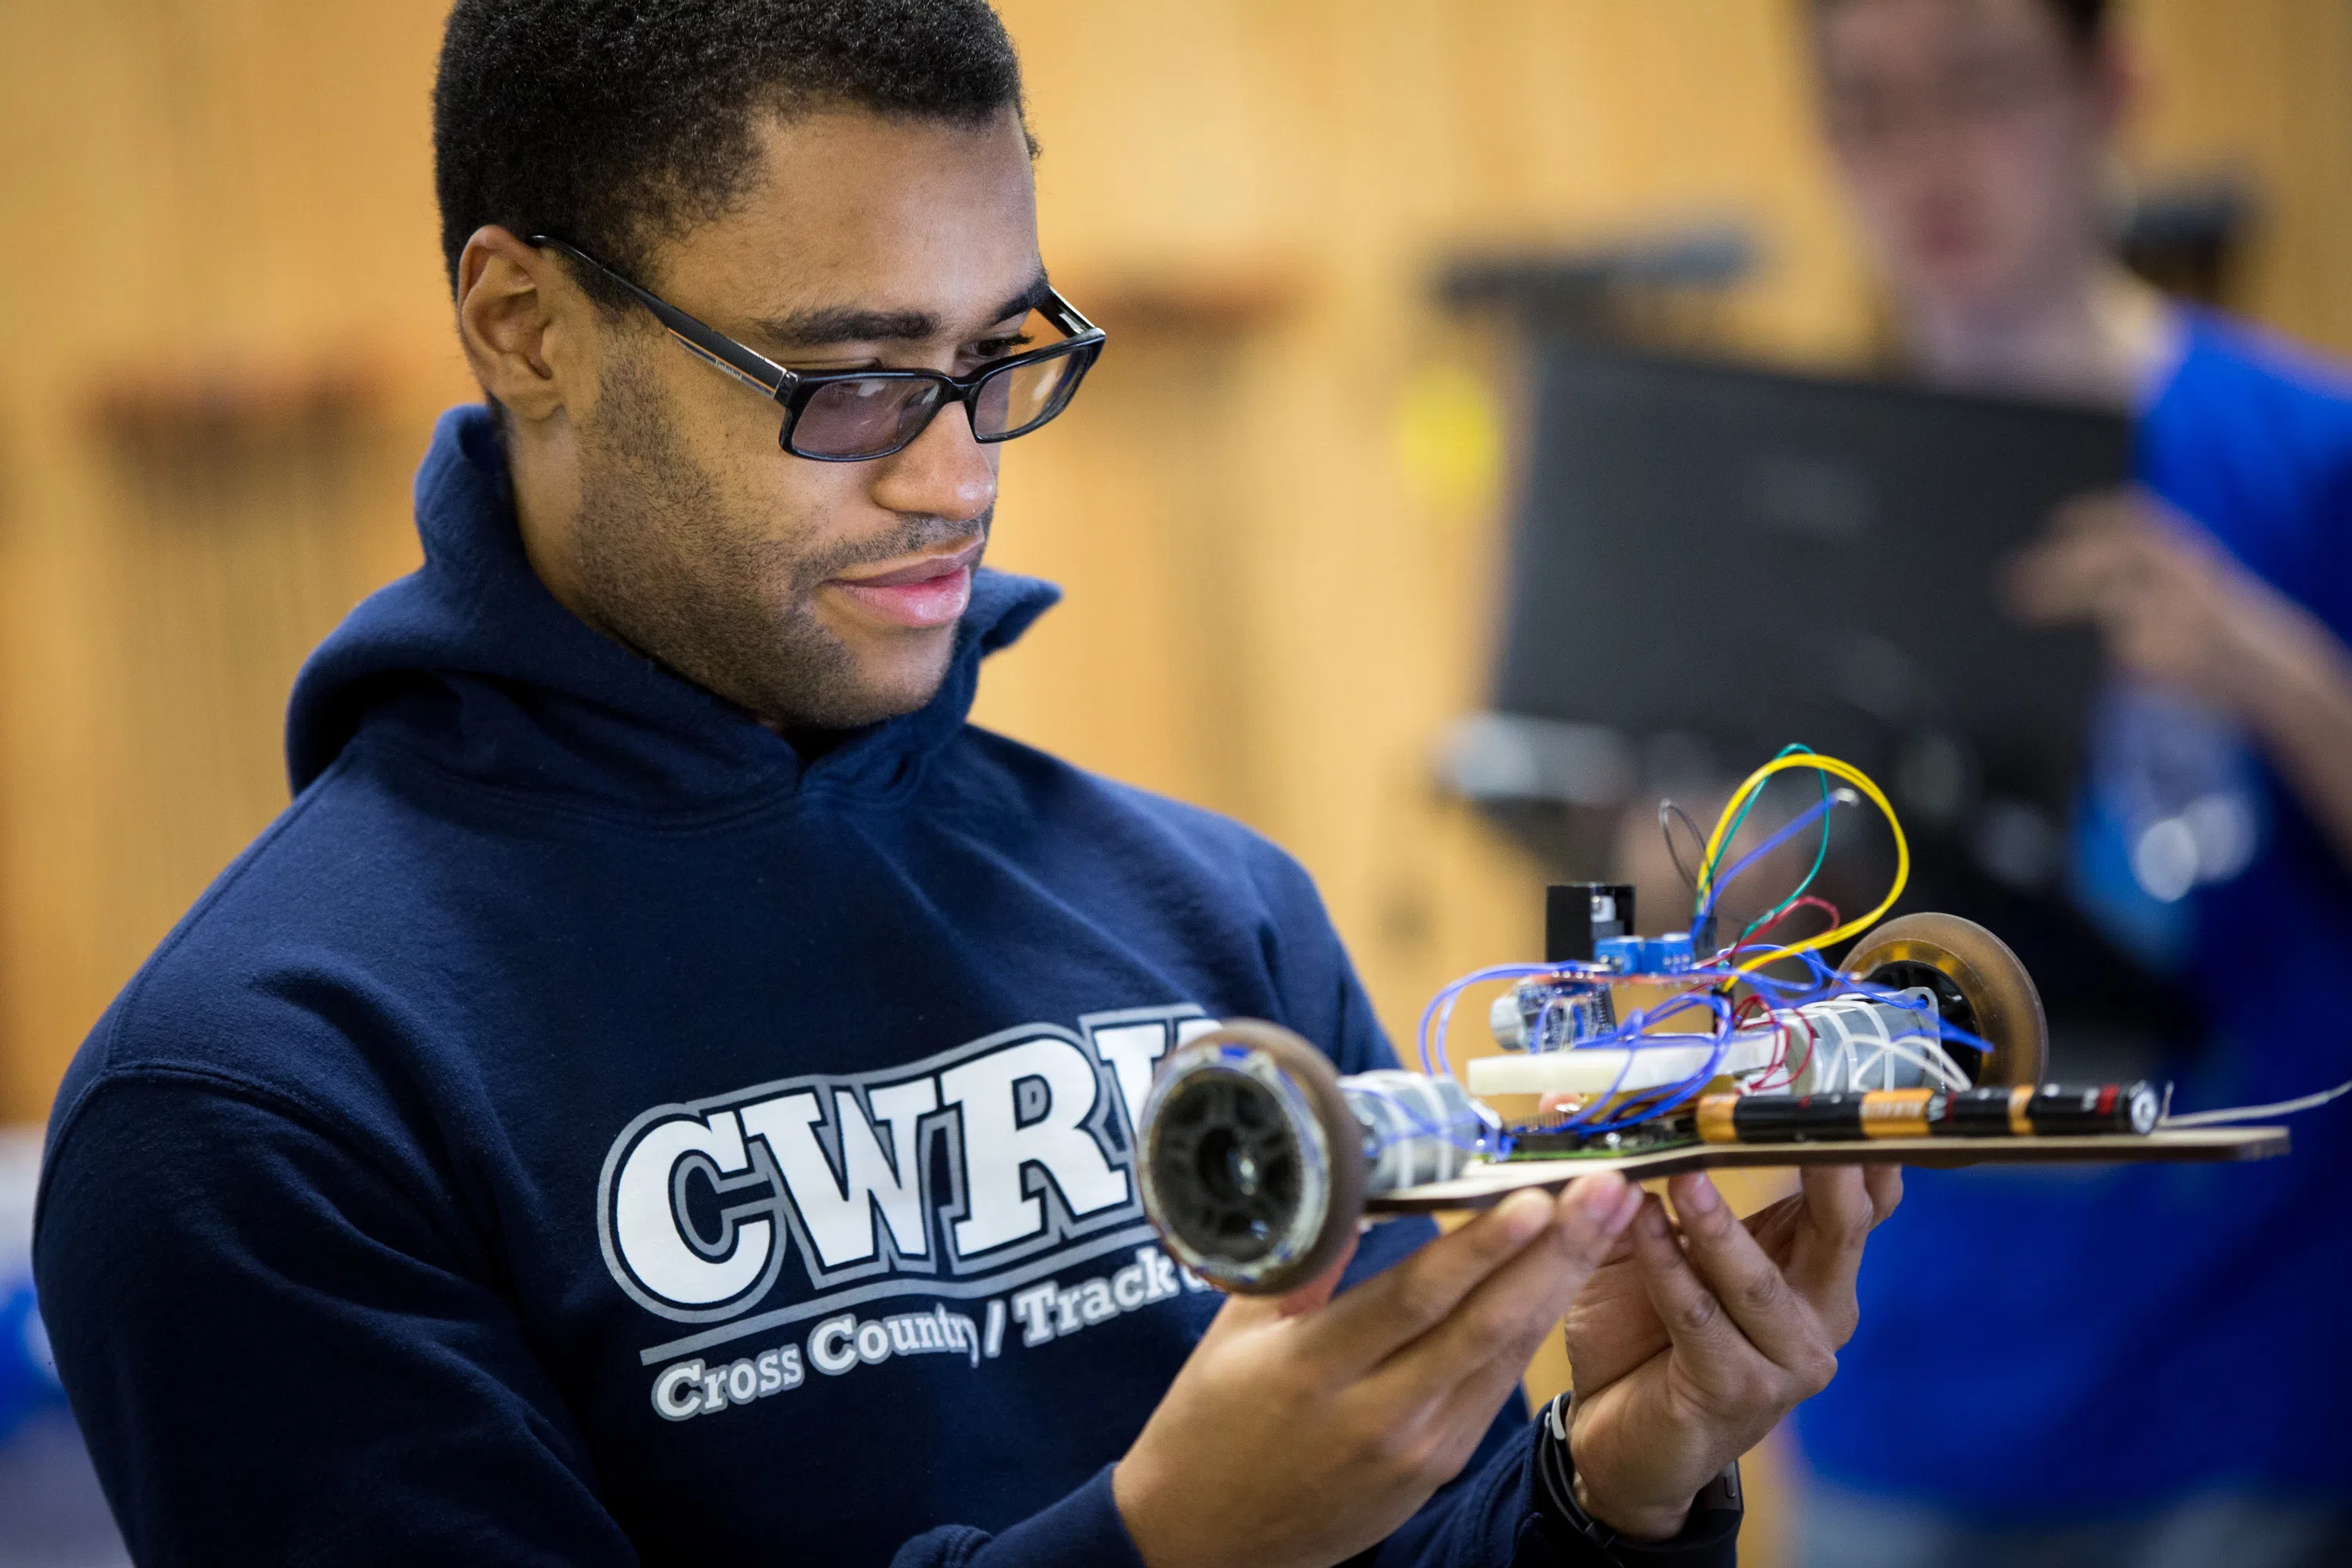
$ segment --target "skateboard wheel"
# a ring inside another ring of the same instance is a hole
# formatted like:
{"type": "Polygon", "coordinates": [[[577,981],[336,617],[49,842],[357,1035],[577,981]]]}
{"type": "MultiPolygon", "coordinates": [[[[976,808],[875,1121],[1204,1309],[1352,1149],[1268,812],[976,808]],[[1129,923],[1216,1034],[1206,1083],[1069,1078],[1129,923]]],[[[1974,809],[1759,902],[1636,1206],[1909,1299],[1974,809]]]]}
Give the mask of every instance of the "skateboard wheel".
{"type": "Polygon", "coordinates": [[[2036,987],[2021,961],[1997,935],[1973,921],[1948,913],[1921,912],[1899,917],[1878,926],[1859,940],[1844,963],[1847,977],[1875,985],[1902,988],[1925,985],[1935,994],[1942,1020],[1987,1042],[1990,1055],[1948,1041],[1946,1048],[1970,1069],[1971,1081],[1981,1087],[2038,1084],[2047,1073],[2047,1022],[2036,987]]]}
{"type": "Polygon", "coordinates": [[[1269,1022],[1234,1019],[1185,1043],[1162,1061],[1139,1117],[1138,1164],[1145,1210],[1172,1255],[1188,1268],[1229,1291],[1260,1296],[1288,1292],[1316,1279],[1339,1258],[1357,1231],[1366,1195],[1365,1131],[1348,1106],[1330,1059],[1300,1037],[1269,1022]]]}

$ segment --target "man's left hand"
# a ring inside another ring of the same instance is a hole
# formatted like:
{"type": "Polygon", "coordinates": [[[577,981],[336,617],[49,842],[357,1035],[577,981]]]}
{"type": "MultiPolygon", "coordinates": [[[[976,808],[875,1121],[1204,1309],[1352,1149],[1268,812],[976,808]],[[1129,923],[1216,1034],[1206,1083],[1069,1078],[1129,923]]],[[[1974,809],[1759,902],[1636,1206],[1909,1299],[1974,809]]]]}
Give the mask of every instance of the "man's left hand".
{"type": "Polygon", "coordinates": [[[1759,1442],[1795,1405],[1827,1384],[1858,1319],[1854,1286],[1865,1237],[1901,1201],[1899,1167],[1805,1168],[1801,1192],[1740,1222],[1705,1174],[1680,1176],[1669,1183],[1680,1226],[1654,1195],[1575,1301],[1564,1325],[1575,1388],[1570,1437],[1579,1502],[1590,1515],[1631,1538],[1663,1540],[1681,1531],[1695,1495],[1730,1462],[1759,1442]]]}

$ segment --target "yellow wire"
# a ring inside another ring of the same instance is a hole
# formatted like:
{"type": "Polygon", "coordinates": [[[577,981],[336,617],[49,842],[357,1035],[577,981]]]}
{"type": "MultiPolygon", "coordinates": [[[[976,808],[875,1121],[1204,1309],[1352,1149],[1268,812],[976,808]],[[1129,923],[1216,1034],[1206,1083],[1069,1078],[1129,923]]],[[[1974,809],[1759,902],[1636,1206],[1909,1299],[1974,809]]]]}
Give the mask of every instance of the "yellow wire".
{"type": "Polygon", "coordinates": [[[1741,804],[1774,774],[1794,768],[1811,769],[1853,783],[1885,816],[1895,838],[1896,865],[1893,884],[1881,902],[1867,913],[1798,942],[1780,946],[1735,966],[1742,973],[1803,952],[1820,949],[1859,932],[1875,923],[1893,906],[1907,882],[1909,865],[1907,842],[1895,813],[1879,786],[1858,768],[1839,759],[1809,752],[1774,758],[1752,773],[1728,800],[1707,842],[1702,865],[1710,867],[1702,893],[1713,885],[1713,869],[1741,804]]]}

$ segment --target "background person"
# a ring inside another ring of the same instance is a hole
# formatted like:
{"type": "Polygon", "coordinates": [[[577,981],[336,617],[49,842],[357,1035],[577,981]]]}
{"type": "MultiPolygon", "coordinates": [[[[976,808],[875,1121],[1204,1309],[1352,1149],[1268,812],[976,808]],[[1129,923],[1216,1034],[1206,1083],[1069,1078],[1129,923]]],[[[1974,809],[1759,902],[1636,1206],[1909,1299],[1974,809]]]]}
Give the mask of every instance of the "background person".
{"type": "MultiPolygon", "coordinates": [[[[2099,199],[2132,89],[2125,52],[2099,0],[1818,0],[1814,15],[1827,134],[1869,246],[1884,269],[1911,369],[1946,386],[2124,404],[2139,412],[2138,493],[2071,506],[2015,575],[2015,609],[2037,622],[2087,621],[2099,627],[2118,678],[2098,722],[2074,868],[2079,896],[2151,963],[2172,965],[2206,1006],[2210,1037],[2171,1070],[2187,1106],[2283,1100],[2352,1076],[2352,1033],[2337,985],[2352,941],[2352,395],[2341,376],[2221,318],[2164,302],[2111,259],[2099,199]]],[[[1916,1177],[1906,1222],[1880,1243],[1838,1385],[1795,1423],[1819,1482],[1800,1512],[1803,1561],[1816,1565],[2352,1562],[2352,1439],[2336,1405],[2352,1379],[2352,1267],[2331,1215],[2352,1175],[2352,1108],[2341,1103],[2296,1121],[2293,1159],[2244,1171],[2147,1167],[2082,1176],[1987,1172],[1916,1177]]]]}

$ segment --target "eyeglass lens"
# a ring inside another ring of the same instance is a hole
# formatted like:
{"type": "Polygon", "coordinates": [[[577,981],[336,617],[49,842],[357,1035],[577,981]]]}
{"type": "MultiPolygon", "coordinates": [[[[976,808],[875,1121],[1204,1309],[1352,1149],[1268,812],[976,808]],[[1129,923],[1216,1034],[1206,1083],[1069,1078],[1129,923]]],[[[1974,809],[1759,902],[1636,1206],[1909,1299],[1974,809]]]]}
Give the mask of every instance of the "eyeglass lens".
{"type": "Polygon", "coordinates": [[[948,389],[937,382],[877,377],[831,383],[819,388],[803,409],[791,435],[793,447],[828,457],[885,452],[913,438],[939,405],[948,389]]]}
{"type": "Polygon", "coordinates": [[[1084,356],[1073,353],[1010,368],[982,382],[977,395],[976,436],[1016,436],[1055,416],[1074,388],[1084,356]]]}
{"type": "MultiPolygon", "coordinates": [[[[798,451],[825,457],[878,456],[911,442],[938,409],[948,389],[936,381],[877,376],[829,383],[819,388],[803,407],[791,432],[791,446],[798,451]]],[[[974,436],[982,441],[1020,435],[1056,415],[1075,386],[1082,355],[1067,354],[1009,367],[982,382],[975,399],[974,436]]]]}

